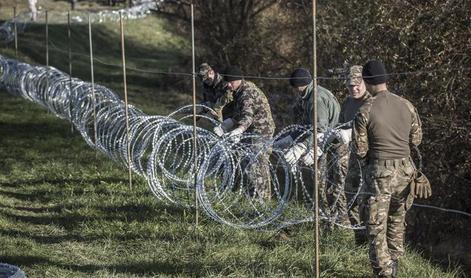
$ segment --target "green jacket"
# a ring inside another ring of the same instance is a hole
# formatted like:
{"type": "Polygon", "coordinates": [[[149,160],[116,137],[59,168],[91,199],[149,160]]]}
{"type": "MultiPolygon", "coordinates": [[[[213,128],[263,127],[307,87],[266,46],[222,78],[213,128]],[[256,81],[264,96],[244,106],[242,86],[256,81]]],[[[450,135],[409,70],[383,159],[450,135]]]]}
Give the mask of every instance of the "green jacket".
{"type": "MultiPolygon", "coordinates": [[[[318,85],[317,96],[317,131],[322,133],[334,127],[338,124],[340,109],[340,105],[335,96],[330,91],[323,87],[318,85]]],[[[305,93],[298,103],[295,107],[294,115],[296,115],[298,120],[301,119],[300,125],[312,125],[313,121],[313,83],[311,82],[305,90],[305,93]]],[[[312,134],[310,134],[304,141],[308,146],[312,146],[312,134]]],[[[293,138],[297,138],[296,133],[293,138]]]]}
{"type": "MultiPolygon", "coordinates": [[[[317,132],[324,132],[329,129],[334,127],[338,124],[340,109],[340,105],[336,98],[330,91],[323,87],[318,85],[317,96],[317,132]]],[[[306,116],[307,116],[305,124],[312,125],[313,107],[313,83],[310,83],[306,89],[306,94],[302,99],[306,116]]]]}

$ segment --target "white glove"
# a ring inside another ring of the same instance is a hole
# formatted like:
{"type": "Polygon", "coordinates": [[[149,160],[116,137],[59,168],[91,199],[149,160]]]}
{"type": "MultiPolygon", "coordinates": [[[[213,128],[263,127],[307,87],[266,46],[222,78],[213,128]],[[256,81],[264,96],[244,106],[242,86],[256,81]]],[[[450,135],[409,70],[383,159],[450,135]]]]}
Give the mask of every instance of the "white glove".
{"type": "Polygon", "coordinates": [[[219,126],[214,127],[213,131],[217,136],[222,137],[224,134],[225,133],[222,127],[220,126],[222,125],[217,125],[219,126]]]}
{"type": "Polygon", "coordinates": [[[317,138],[316,136],[318,144],[319,145],[321,145],[323,143],[325,135],[324,137],[324,133],[317,133],[317,138]]]}
{"type": "Polygon", "coordinates": [[[245,130],[241,127],[239,127],[235,129],[228,133],[226,133],[226,136],[230,138],[233,142],[237,143],[241,140],[241,136],[244,131],[245,130]]]}
{"type": "Polygon", "coordinates": [[[226,132],[230,130],[234,127],[235,123],[235,121],[231,118],[227,118],[229,119],[224,120],[221,125],[222,129],[226,132]]]}
{"type": "MultiPolygon", "coordinates": [[[[312,166],[314,163],[315,162],[314,157],[314,151],[311,149],[306,155],[302,157],[302,162],[307,166],[312,166]]],[[[318,159],[323,155],[323,151],[322,150],[318,145],[317,148],[317,159],[318,159]]]]}
{"type": "Polygon", "coordinates": [[[274,148],[283,149],[289,146],[293,143],[293,140],[291,136],[289,135],[288,135],[284,137],[275,141],[273,144],[273,146],[274,148]]]}
{"type": "Polygon", "coordinates": [[[339,129],[336,134],[339,141],[343,143],[341,144],[348,144],[351,142],[352,138],[352,129],[339,129]]]}
{"type": "Polygon", "coordinates": [[[299,159],[304,155],[307,149],[306,149],[305,145],[301,143],[298,143],[292,147],[287,151],[285,152],[284,157],[288,164],[289,164],[292,166],[294,166],[299,159]]]}
{"type": "Polygon", "coordinates": [[[228,137],[239,136],[244,132],[244,129],[241,127],[239,127],[233,130],[228,133],[227,134],[228,137]]]}

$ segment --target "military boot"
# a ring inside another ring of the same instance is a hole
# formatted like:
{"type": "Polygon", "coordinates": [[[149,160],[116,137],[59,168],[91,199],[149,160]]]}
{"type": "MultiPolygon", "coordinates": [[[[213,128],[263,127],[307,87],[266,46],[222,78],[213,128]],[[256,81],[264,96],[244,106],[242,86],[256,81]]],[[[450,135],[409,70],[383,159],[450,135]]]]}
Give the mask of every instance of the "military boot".
{"type": "Polygon", "coordinates": [[[392,278],[396,278],[397,276],[398,262],[397,258],[396,260],[393,260],[392,263],[392,278]]]}

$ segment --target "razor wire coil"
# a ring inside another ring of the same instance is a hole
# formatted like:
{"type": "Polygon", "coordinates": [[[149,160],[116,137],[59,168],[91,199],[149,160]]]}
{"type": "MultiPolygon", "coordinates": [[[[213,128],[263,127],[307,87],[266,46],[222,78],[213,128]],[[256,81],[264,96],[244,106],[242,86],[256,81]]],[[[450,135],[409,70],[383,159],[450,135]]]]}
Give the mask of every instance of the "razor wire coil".
{"type": "MultiPolygon", "coordinates": [[[[150,116],[133,106],[129,105],[129,143],[127,137],[125,105],[110,89],[100,85],[94,85],[94,92],[90,83],[69,76],[54,67],[33,66],[0,56],[0,87],[14,95],[19,96],[40,105],[62,119],[70,121],[79,132],[88,145],[105,155],[123,167],[129,167],[137,174],[146,179],[152,192],[158,199],[183,206],[192,207],[195,193],[207,215],[219,222],[236,227],[266,229],[306,221],[312,218],[312,185],[308,185],[300,173],[303,165],[292,167],[285,162],[283,150],[271,147],[275,140],[293,131],[307,133],[310,127],[294,125],[285,128],[271,140],[261,138],[254,134],[244,134],[238,142],[229,137],[220,138],[210,131],[197,127],[197,149],[194,153],[192,126],[184,123],[191,116],[192,106],[185,106],[166,116],[150,116]],[[263,200],[247,188],[246,183],[254,173],[249,170],[259,163],[262,155],[271,152],[268,164],[272,200],[263,200]],[[292,210],[292,216],[284,214],[292,210]],[[196,186],[194,182],[195,174],[197,178],[196,186]]],[[[338,221],[324,212],[322,216],[324,220],[338,221]]],[[[215,126],[217,122],[211,118],[200,116],[215,126]]],[[[325,166],[321,171],[329,171],[325,166]]]]}

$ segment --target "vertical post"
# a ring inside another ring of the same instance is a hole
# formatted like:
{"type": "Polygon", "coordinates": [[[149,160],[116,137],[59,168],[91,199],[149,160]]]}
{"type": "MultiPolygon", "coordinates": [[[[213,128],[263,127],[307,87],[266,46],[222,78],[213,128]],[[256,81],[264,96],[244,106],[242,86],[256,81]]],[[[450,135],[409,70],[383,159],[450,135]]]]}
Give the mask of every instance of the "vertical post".
{"type": "Polygon", "coordinates": [[[45,14],[45,40],[46,58],[46,67],[49,67],[49,39],[48,22],[48,12],[46,9],[45,14]]]}
{"type": "Polygon", "coordinates": [[[124,92],[125,106],[126,129],[127,141],[127,148],[128,164],[129,184],[129,188],[132,189],[132,180],[131,157],[131,151],[129,123],[128,99],[127,90],[126,70],[125,55],[124,32],[124,27],[122,15],[122,12],[120,12],[120,21],[121,43],[121,51],[122,57],[123,75],[124,92]]]}
{"type": "Polygon", "coordinates": [[[49,86],[49,46],[48,48],[49,42],[48,22],[48,12],[46,9],[45,14],[45,47],[46,51],[45,55],[46,63],[46,90],[48,90],[49,86]]]}
{"type": "Polygon", "coordinates": [[[316,19],[317,15],[316,10],[316,4],[317,0],[313,0],[312,3],[313,30],[313,113],[312,117],[313,133],[313,143],[314,157],[316,162],[313,164],[314,188],[315,205],[314,209],[315,217],[315,231],[314,235],[315,247],[315,253],[314,262],[315,276],[313,277],[319,278],[320,276],[319,256],[320,252],[319,247],[319,198],[318,181],[317,148],[317,58],[316,53],[317,49],[316,44],[317,44],[316,35],[316,19]]]}
{"type": "Polygon", "coordinates": [[[16,60],[18,57],[18,39],[17,28],[16,15],[17,17],[16,11],[16,7],[17,6],[13,7],[13,13],[14,31],[14,37],[15,55],[16,60]]]}
{"type": "Polygon", "coordinates": [[[94,65],[93,52],[92,35],[91,24],[90,13],[88,13],[88,23],[89,39],[90,59],[91,74],[92,94],[92,100],[93,112],[94,132],[94,142],[96,146],[97,136],[97,132],[96,111],[96,102],[94,78],[94,65]]]}
{"type": "Polygon", "coordinates": [[[72,115],[72,102],[71,104],[72,98],[72,60],[71,41],[71,19],[70,10],[69,10],[67,15],[68,27],[68,54],[69,74],[69,110],[71,125],[71,132],[73,133],[74,128],[73,124],[72,115]]]}
{"type": "MultiPolygon", "coordinates": [[[[195,57],[195,42],[194,19],[194,5],[195,4],[191,3],[191,21],[192,43],[192,81],[193,97],[192,95],[193,101],[193,150],[194,164],[196,168],[197,162],[197,149],[196,116],[196,80],[195,57]]],[[[194,181],[195,189],[195,223],[197,227],[199,223],[199,204],[198,200],[197,181],[197,171],[195,171],[194,181]]]]}

